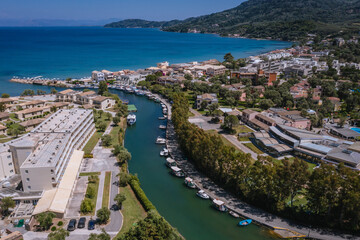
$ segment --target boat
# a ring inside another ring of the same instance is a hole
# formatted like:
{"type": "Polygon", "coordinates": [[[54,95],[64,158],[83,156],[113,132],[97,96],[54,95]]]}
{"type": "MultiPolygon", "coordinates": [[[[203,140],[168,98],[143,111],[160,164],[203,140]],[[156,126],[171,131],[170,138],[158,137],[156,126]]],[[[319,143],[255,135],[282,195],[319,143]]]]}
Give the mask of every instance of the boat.
{"type": "Polygon", "coordinates": [[[168,157],[166,160],[166,166],[171,167],[169,168],[176,166],[177,166],[176,161],[173,159],[168,157]]]}
{"type": "Polygon", "coordinates": [[[130,126],[136,123],[136,115],[134,114],[129,114],[127,117],[127,122],[129,126],[130,124],[130,126]]]}
{"type": "Polygon", "coordinates": [[[195,189],[196,187],[196,186],[192,178],[188,177],[186,177],[184,181],[185,185],[190,188],[195,189]]]}
{"type": "Polygon", "coordinates": [[[168,128],[164,125],[160,125],[159,128],[161,129],[165,129],[168,128]]]}
{"type": "Polygon", "coordinates": [[[240,221],[238,224],[238,226],[247,226],[251,224],[252,223],[252,219],[245,219],[247,220],[240,221]]]}
{"type": "Polygon", "coordinates": [[[213,206],[218,210],[222,212],[226,212],[227,211],[227,207],[226,207],[224,202],[220,200],[216,199],[214,199],[213,202],[213,206]]]}
{"type": "Polygon", "coordinates": [[[195,194],[198,196],[203,199],[209,199],[210,198],[209,195],[206,194],[204,190],[200,190],[195,194]]]}
{"type": "Polygon", "coordinates": [[[165,120],[167,118],[164,116],[162,117],[157,118],[160,120],[165,120]]]}
{"type": "Polygon", "coordinates": [[[172,172],[171,172],[174,176],[179,177],[185,177],[185,176],[184,172],[178,167],[175,166],[171,167],[172,172]]]}
{"type": "Polygon", "coordinates": [[[239,218],[240,216],[236,213],[232,211],[229,211],[229,214],[235,218],[239,218]]]}
{"type": "Polygon", "coordinates": [[[160,156],[166,157],[170,154],[169,153],[168,149],[164,148],[160,153],[160,156]]]}
{"type": "Polygon", "coordinates": [[[158,103],[160,102],[160,99],[159,98],[155,98],[154,101],[158,103]]]}
{"type": "Polygon", "coordinates": [[[166,144],[166,139],[159,137],[157,137],[156,142],[156,144],[166,144]]]}

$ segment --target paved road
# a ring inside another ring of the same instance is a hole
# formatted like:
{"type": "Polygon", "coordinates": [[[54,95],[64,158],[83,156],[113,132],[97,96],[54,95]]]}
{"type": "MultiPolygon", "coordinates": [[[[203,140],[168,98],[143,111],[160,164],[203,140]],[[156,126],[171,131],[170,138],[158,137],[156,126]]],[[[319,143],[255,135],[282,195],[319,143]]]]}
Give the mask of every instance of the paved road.
{"type": "Polygon", "coordinates": [[[252,158],[255,160],[257,160],[258,154],[257,154],[245,146],[240,142],[238,140],[234,135],[224,134],[222,134],[222,136],[232,143],[234,146],[240,150],[245,153],[251,154],[252,158]]]}

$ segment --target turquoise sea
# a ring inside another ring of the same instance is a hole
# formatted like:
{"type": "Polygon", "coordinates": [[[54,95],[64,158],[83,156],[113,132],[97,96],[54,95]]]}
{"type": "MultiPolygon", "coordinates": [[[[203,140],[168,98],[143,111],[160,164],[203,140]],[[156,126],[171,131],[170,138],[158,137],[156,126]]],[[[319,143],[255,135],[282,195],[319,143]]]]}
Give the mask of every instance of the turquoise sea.
{"type": "Polygon", "coordinates": [[[157,62],[166,61],[173,63],[208,60],[214,58],[221,60],[226,53],[230,52],[237,58],[260,54],[272,50],[287,47],[292,44],[288,42],[270,41],[245,39],[223,38],[216,35],[206,34],[191,34],[163,32],[157,29],[111,29],[99,27],[45,27],[7,28],[1,27],[0,32],[0,93],[7,92],[12,95],[21,93],[21,90],[32,87],[7,82],[13,76],[29,77],[40,76],[51,78],[83,77],[90,76],[91,71],[106,69],[113,71],[124,69],[133,69],[144,68],[155,65],[157,62]]]}

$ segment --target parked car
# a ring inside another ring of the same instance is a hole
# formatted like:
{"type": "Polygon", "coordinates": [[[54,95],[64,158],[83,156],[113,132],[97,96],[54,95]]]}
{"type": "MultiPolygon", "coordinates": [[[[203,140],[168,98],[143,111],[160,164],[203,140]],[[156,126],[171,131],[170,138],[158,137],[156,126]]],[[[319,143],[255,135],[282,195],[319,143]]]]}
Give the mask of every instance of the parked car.
{"type": "Polygon", "coordinates": [[[91,219],[90,221],[89,219],[88,226],[88,230],[94,230],[95,228],[96,221],[91,219]]]}
{"type": "Polygon", "coordinates": [[[76,228],[76,221],[77,223],[76,219],[71,219],[68,225],[67,230],[70,231],[74,231],[76,228]]]}
{"type": "Polygon", "coordinates": [[[85,227],[86,219],[85,217],[82,217],[79,219],[78,226],[76,227],[80,228],[84,228],[85,227]]]}

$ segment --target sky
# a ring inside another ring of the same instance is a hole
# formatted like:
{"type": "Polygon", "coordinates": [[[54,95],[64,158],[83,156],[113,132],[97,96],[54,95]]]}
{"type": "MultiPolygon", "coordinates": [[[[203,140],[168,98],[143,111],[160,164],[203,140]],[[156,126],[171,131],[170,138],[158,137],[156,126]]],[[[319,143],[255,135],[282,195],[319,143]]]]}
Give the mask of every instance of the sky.
{"type": "Polygon", "coordinates": [[[216,12],[231,8],[240,4],[244,0],[153,0],[0,0],[0,20],[8,19],[17,20],[50,19],[77,20],[90,20],[119,19],[138,18],[150,20],[163,20],[182,19],[216,12]]]}

